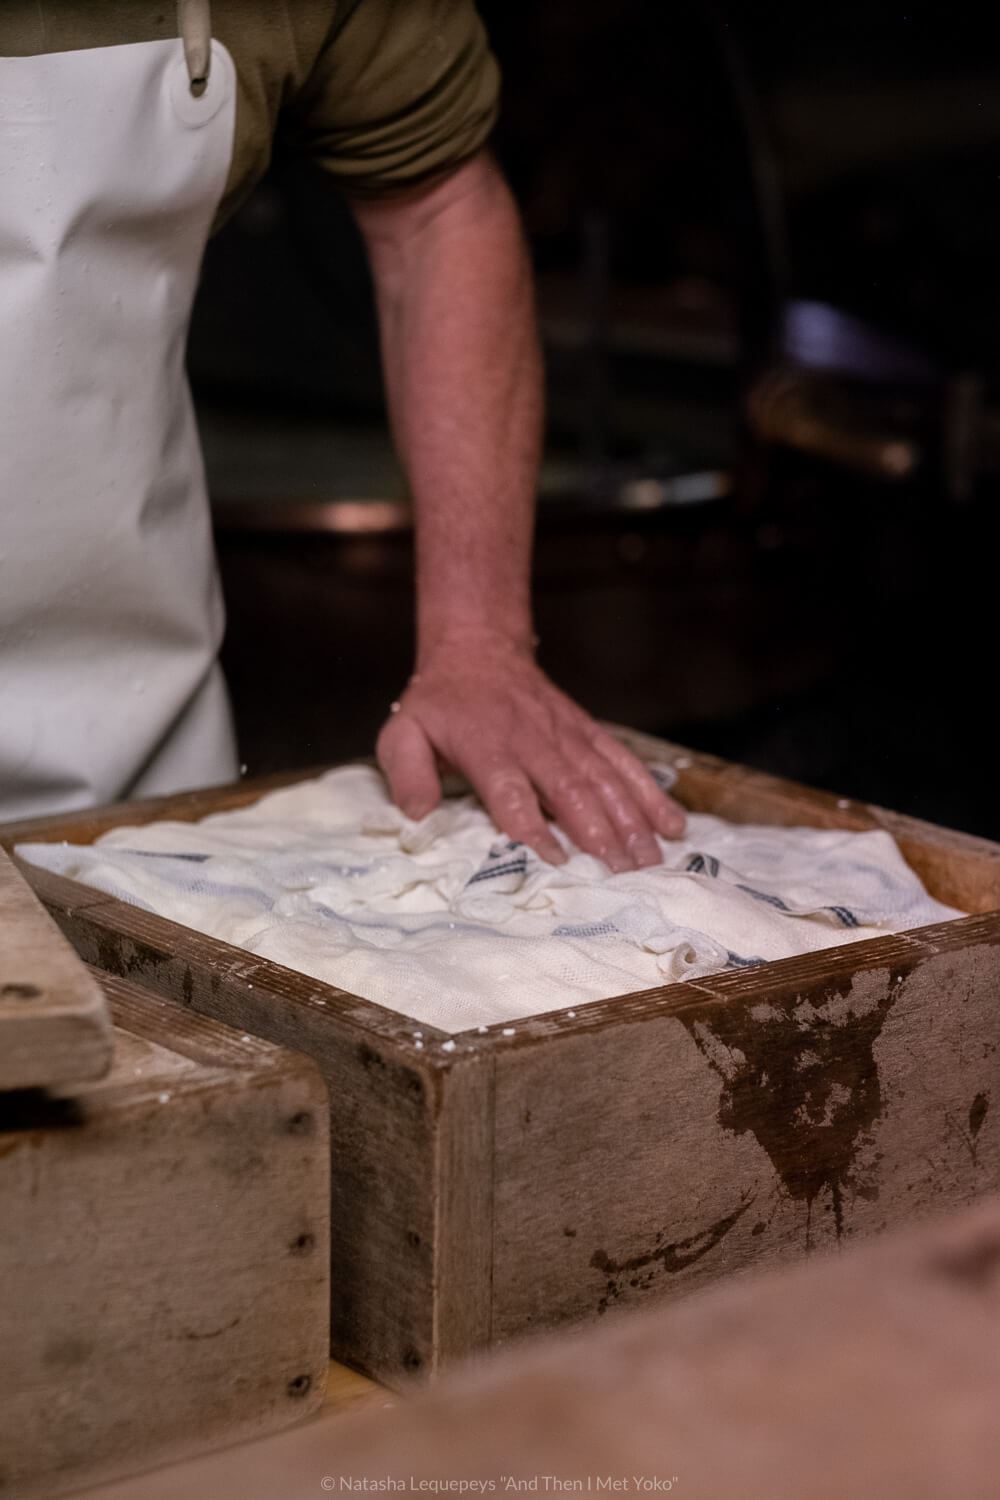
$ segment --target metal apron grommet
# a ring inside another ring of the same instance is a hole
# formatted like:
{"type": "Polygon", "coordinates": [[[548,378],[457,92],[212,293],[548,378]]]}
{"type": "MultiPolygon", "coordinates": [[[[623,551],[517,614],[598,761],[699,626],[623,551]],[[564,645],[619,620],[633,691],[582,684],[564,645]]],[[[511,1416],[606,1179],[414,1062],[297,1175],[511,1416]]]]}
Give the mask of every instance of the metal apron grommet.
{"type": "Polygon", "coordinates": [[[200,93],[193,92],[186,59],[183,50],[179,50],[176,59],[171,66],[167,80],[170,99],[177,118],[188,128],[198,128],[213,120],[236,90],[232,63],[226,50],[213,41],[211,48],[211,68],[203,89],[200,93]]]}

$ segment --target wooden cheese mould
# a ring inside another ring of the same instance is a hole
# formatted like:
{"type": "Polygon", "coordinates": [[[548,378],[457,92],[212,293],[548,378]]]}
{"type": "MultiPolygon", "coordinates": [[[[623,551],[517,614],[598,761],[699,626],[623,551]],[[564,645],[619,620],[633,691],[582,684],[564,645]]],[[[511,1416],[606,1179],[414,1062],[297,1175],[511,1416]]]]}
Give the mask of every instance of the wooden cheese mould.
{"type": "Polygon", "coordinates": [[[0,1493],[21,1500],[40,1500],[287,1426],[320,1405],[328,1366],[329,1264],[327,1253],[329,1165],[325,1087],[310,1061],[228,1028],[118,978],[100,977],[114,1023],[112,1067],[101,1080],[0,1094],[0,1493]]]}
{"type": "MultiPolygon", "coordinates": [[[[595,1320],[612,1308],[653,1304],[723,1277],[784,1262],[964,1203],[1000,1186],[1000,1132],[996,1091],[1000,1010],[1000,846],[765,775],[638,734],[619,732],[642,757],[674,766],[683,804],[740,822],[888,830],[933,895],[971,915],[909,932],[553,1012],[452,1037],[416,1022],[402,1015],[146,913],[80,884],[22,865],[35,890],[83,957],[109,973],[132,978],[183,1006],[309,1055],[319,1066],[329,1090],[332,1164],[332,1352],[389,1385],[541,1327],[595,1320]]],[[[0,840],[92,840],[111,827],[166,817],[188,819],[251,802],[288,776],[5,827],[0,840]]]]}

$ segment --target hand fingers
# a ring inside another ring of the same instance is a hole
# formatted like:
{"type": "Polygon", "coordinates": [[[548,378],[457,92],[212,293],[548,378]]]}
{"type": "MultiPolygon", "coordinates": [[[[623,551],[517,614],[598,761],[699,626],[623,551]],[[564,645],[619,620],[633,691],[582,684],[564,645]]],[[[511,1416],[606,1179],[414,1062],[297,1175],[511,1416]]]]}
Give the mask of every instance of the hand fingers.
{"type": "Polygon", "coordinates": [[[441,791],[434,750],[417,721],[403,712],[398,712],[388,719],[380,732],[376,745],[376,757],[388,781],[392,799],[410,819],[418,820],[431,812],[439,804],[441,791]]]}
{"type": "Polygon", "coordinates": [[[533,777],[548,810],[580,849],[599,858],[615,873],[635,868],[639,849],[645,855],[647,864],[659,860],[659,853],[644,821],[633,802],[629,811],[624,796],[611,796],[609,806],[610,776],[605,785],[595,783],[587,773],[587,762],[597,765],[597,757],[585,755],[576,766],[558,755],[535,767],[533,777]],[[635,847],[630,851],[627,840],[631,838],[635,847]]]}
{"type": "Polygon", "coordinates": [[[649,816],[632,794],[630,784],[598,754],[591,752],[578,763],[601,801],[605,813],[632,867],[645,868],[662,862],[662,856],[649,816]]]}
{"type": "Polygon", "coordinates": [[[482,800],[496,826],[516,840],[529,846],[550,864],[563,864],[567,856],[550,830],[529,779],[512,763],[495,764],[478,768],[468,763],[463,769],[482,800]]]}
{"type": "Polygon", "coordinates": [[[602,730],[593,740],[593,747],[614,769],[627,785],[631,794],[654,829],[664,838],[677,838],[682,836],[686,827],[686,819],[683,809],[658,786],[646,768],[626,747],[602,730]]]}
{"type": "MultiPolygon", "coordinates": [[[[517,761],[495,758],[488,764],[467,761],[463,767],[498,827],[532,848],[550,863],[562,863],[565,855],[548,828],[539,801],[579,849],[600,858],[615,874],[660,863],[662,856],[654,834],[652,820],[631,791],[632,784],[603,757],[588,747],[572,762],[567,756],[531,754],[523,749],[517,761]]],[[[669,818],[662,821],[676,832],[680,810],[667,803],[669,818]]],[[[663,796],[638,762],[640,789],[648,779],[658,799],[663,796]]],[[[651,811],[661,812],[657,801],[649,798],[651,811]]]]}

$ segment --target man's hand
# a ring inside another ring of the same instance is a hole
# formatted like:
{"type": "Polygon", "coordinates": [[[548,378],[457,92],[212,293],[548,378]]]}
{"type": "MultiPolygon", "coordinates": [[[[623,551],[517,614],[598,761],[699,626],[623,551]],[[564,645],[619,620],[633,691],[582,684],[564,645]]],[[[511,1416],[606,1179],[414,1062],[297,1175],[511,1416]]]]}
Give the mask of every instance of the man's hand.
{"type": "Polygon", "coordinates": [[[500,830],[533,848],[548,863],[562,863],[566,856],[546,822],[546,812],[555,819],[578,848],[600,858],[614,872],[657,864],[662,859],[654,834],[675,838],[684,831],[684,814],[660,789],[639,761],[548,680],[529,655],[506,642],[481,639],[438,648],[413,679],[379,735],[377,753],[395,801],[412,819],[426,816],[440,800],[439,768],[444,765],[460,771],[470,782],[500,830]]]}

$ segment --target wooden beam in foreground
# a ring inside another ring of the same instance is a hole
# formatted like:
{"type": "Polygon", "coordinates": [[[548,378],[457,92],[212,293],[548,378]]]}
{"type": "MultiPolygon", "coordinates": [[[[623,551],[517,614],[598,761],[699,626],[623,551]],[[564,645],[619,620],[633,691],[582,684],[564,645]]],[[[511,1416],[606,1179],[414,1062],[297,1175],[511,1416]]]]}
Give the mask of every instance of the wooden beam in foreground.
{"type": "Polygon", "coordinates": [[[305,1500],[347,1490],[500,1496],[512,1492],[665,1495],[694,1500],[837,1500],[847,1495],[877,1496],[881,1500],[995,1500],[1000,1469],[1000,1199],[992,1199],[956,1217],[765,1276],[743,1277],[652,1313],[622,1315],[586,1332],[551,1337],[464,1367],[391,1411],[320,1420],[267,1440],[94,1493],[87,1500],[175,1500],[181,1496],[210,1496],[215,1500],[305,1500]]]}

